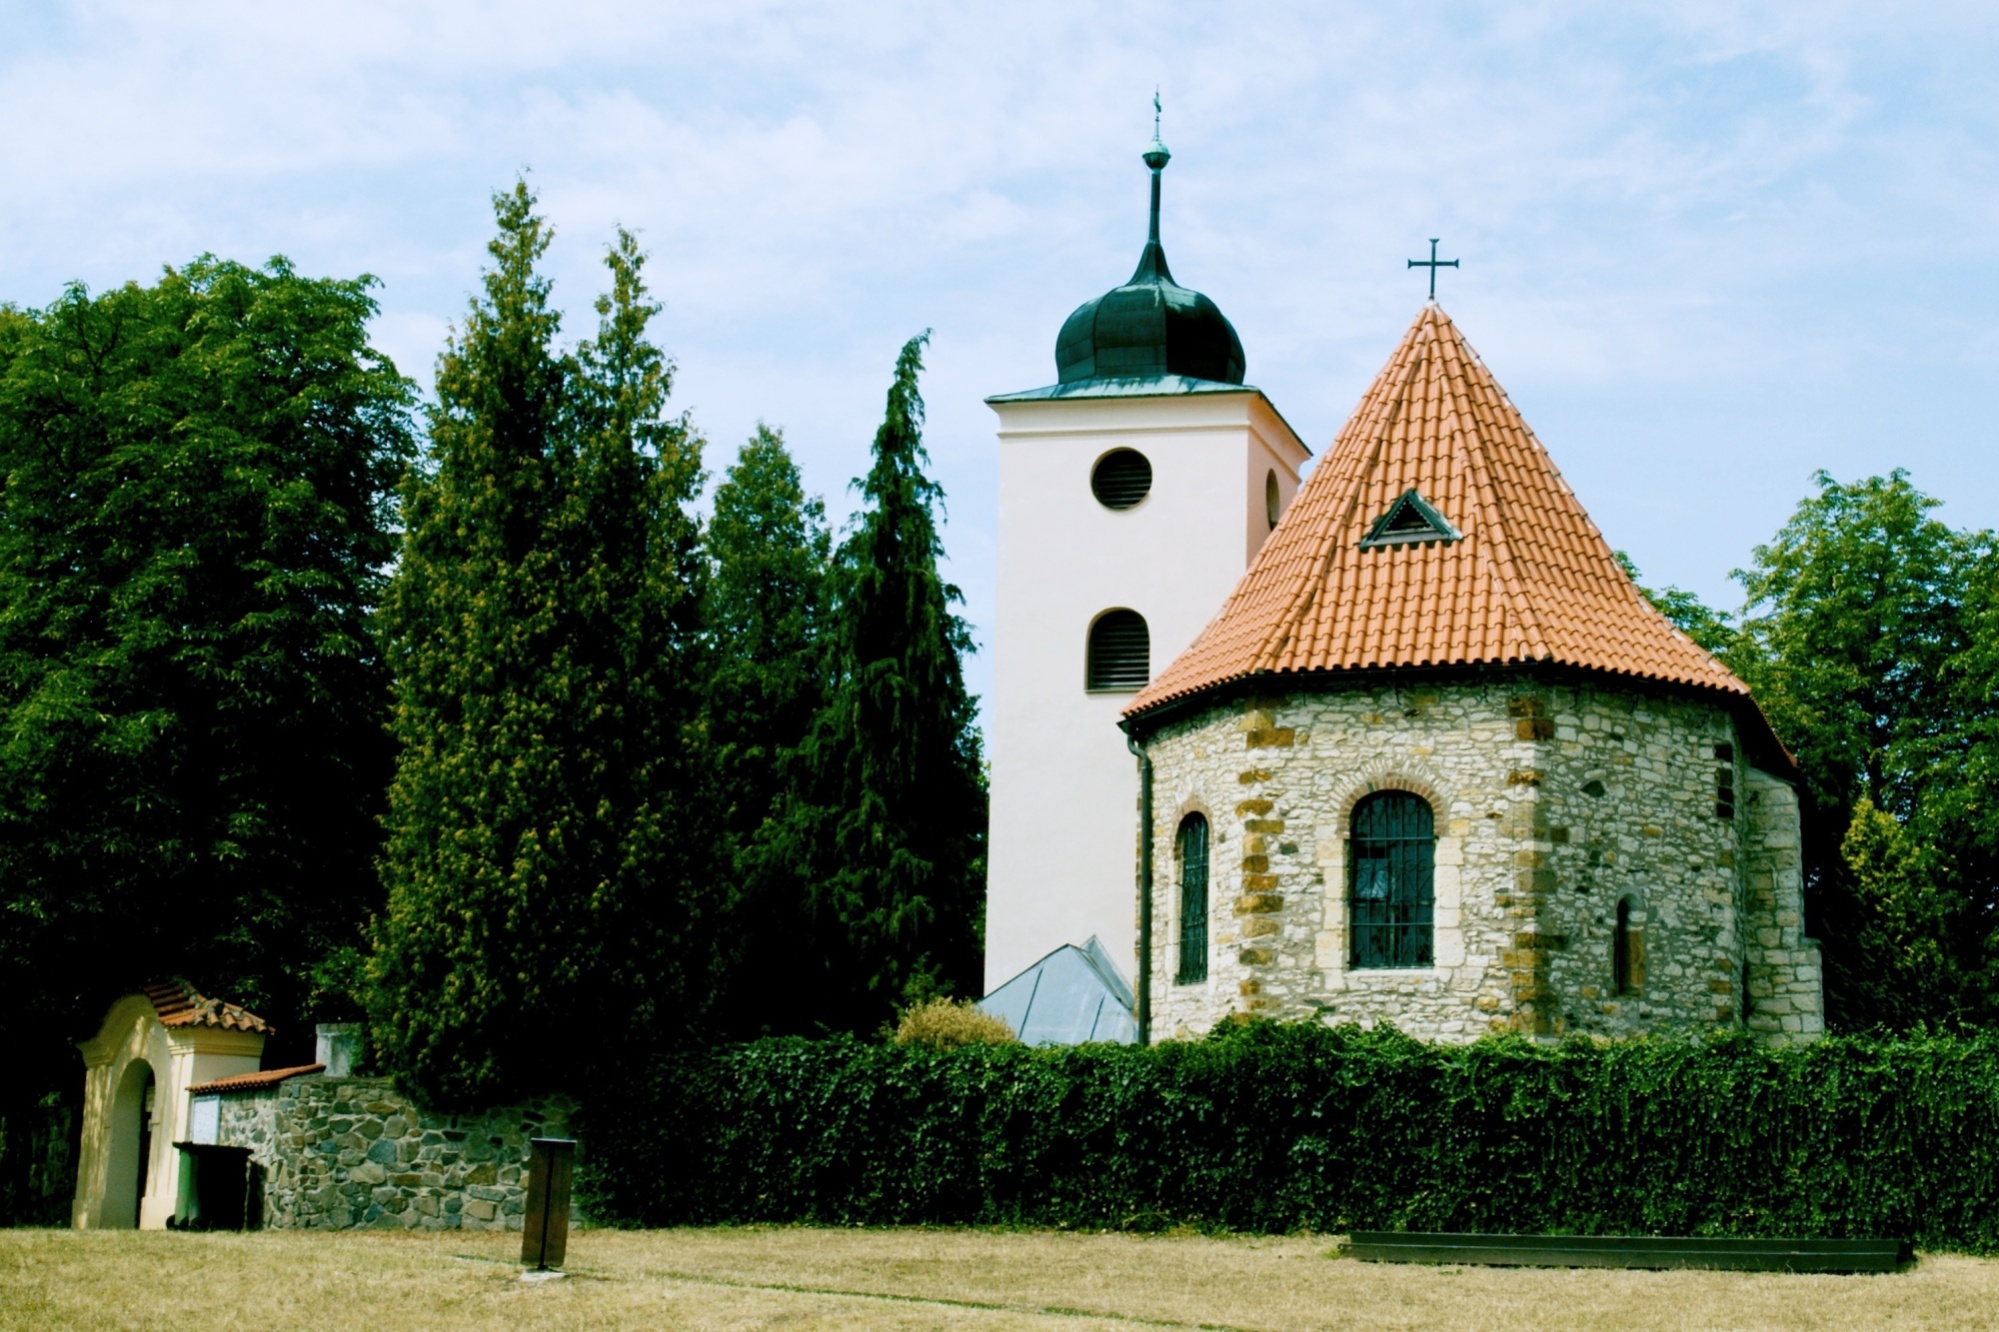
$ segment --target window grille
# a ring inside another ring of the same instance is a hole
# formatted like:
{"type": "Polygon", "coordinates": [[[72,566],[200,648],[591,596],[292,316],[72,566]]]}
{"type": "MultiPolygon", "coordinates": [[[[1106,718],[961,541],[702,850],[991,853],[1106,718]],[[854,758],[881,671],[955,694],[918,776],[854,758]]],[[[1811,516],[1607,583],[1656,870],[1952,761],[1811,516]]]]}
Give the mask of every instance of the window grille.
{"type": "Polygon", "coordinates": [[[1105,506],[1114,510],[1134,508],[1149,492],[1153,477],[1149,460],[1136,450],[1121,448],[1105,454],[1098,462],[1092,472],[1091,483],[1093,494],[1105,506]]]}
{"type": "Polygon", "coordinates": [[[1367,796],[1354,810],[1350,843],[1352,950],[1356,968],[1426,967],[1434,963],[1433,919],[1434,815],[1427,801],[1406,792],[1386,791],[1367,796]]]}
{"type": "Polygon", "coordinates": [[[1208,972],[1208,824],[1204,817],[1194,813],[1182,821],[1178,834],[1178,853],[1180,888],[1180,931],[1177,982],[1183,984],[1206,981],[1208,972]]]}
{"type": "Polygon", "coordinates": [[[1086,687],[1091,690],[1138,690],[1149,681],[1149,631],[1144,617],[1129,609],[1117,609],[1103,613],[1090,628],[1087,650],[1086,687]]]}

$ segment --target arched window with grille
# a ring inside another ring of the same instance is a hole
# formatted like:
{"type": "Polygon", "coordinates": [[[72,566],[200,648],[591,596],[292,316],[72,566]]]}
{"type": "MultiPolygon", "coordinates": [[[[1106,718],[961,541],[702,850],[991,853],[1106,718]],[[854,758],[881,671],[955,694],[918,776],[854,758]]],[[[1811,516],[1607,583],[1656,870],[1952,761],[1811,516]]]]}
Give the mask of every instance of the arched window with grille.
{"type": "Polygon", "coordinates": [[[1177,836],[1176,855],[1180,892],[1180,922],[1177,982],[1183,984],[1205,981],[1208,973],[1208,916],[1209,826],[1201,814],[1190,814],[1181,822],[1177,836]]]}
{"type": "Polygon", "coordinates": [[[1428,801],[1407,792],[1383,791],[1366,796],[1353,811],[1350,845],[1350,916],[1353,965],[1358,968],[1428,967],[1434,963],[1434,813],[1428,801]]]}
{"type": "Polygon", "coordinates": [[[1133,691],[1143,688],[1149,679],[1149,631],[1145,618],[1130,609],[1114,609],[1101,614],[1090,628],[1087,647],[1086,688],[1093,691],[1133,691]]]}

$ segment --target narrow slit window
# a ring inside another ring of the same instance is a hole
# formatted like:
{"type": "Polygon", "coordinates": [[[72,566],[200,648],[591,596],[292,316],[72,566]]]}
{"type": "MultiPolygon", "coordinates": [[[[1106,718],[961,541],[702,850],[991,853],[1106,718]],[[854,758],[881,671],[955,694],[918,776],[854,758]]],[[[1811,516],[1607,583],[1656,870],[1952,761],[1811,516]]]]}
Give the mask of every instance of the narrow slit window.
{"type": "Polygon", "coordinates": [[[1130,609],[1115,609],[1102,614],[1090,627],[1087,650],[1086,687],[1093,691],[1128,691],[1142,689],[1149,679],[1149,629],[1143,617],[1130,609]]]}
{"type": "Polygon", "coordinates": [[[1612,950],[1613,988],[1617,995],[1629,995],[1636,992],[1638,981],[1635,938],[1631,923],[1632,908],[1630,898],[1624,898],[1617,903],[1612,950]]]}
{"type": "Polygon", "coordinates": [[[1428,967],[1434,963],[1434,813],[1428,801],[1407,792],[1387,791],[1369,795],[1355,807],[1350,844],[1351,877],[1350,892],[1353,964],[1358,968],[1428,967]]]}
{"type": "Polygon", "coordinates": [[[1184,984],[1206,981],[1208,972],[1208,916],[1209,832],[1207,820],[1197,813],[1183,819],[1178,832],[1176,853],[1179,869],[1180,908],[1179,952],[1176,982],[1184,984]]]}

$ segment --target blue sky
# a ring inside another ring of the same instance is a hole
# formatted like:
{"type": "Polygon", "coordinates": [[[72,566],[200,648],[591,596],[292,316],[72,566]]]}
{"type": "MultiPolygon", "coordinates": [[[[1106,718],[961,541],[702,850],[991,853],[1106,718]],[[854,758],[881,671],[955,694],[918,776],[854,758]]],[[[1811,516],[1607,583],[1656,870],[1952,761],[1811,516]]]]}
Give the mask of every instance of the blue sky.
{"type": "Polygon", "coordinates": [[[982,643],[991,624],[997,447],[983,396],[1051,381],[1055,332],[1070,309],[1126,277],[1142,244],[1151,91],[1162,88],[1169,146],[1164,237],[1176,277],[1214,297],[1242,334],[1250,373],[1316,450],[1325,447],[1420,305],[1423,279],[1403,266],[1435,234],[1464,268],[1442,274],[1439,296],[1548,446],[1599,525],[1648,575],[1734,606],[1728,573],[1774,532],[1822,466],[1844,480],[1905,466],[1958,526],[1999,526],[1999,11],[1973,4],[1080,5],[236,4],[0,3],[0,300],[41,306],[73,278],[101,289],[207,251],[252,262],[283,252],[308,273],[381,277],[379,343],[420,382],[475,285],[490,227],[489,193],[526,167],[559,234],[549,262],[574,336],[587,332],[603,247],[619,223],[640,231],[666,311],[658,327],[717,471],[760,418],[781,426],[834,514],[847,513],[900,341],[932,327],[929,447],[948,497],[950,565],[982,643]]]}

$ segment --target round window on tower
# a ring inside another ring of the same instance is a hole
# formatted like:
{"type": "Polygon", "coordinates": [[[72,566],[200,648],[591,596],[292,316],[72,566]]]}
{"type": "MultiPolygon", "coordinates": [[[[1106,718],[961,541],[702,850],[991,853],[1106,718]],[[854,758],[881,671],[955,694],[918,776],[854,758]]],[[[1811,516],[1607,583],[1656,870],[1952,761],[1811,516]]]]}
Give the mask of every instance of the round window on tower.
{"type": "Polygon", "coordinates": [[[1280,514],[1280,486],[1274,470],[1270,470],[1267,474],[1265,490],[1266,509],[1269,526],[1273,530],[1278,522],[1280,514]]]}
{"type": "Polygon", "coordinates": [[[1092,490],[1096,498],[1107,507],[1117,511],[1131,508],[1147,497],[1152,481],[1152,469],[1148,459],[1142,454],[1132,449],[1120,448],[1111,451],[1098,460],[1091,477],[1092,490]]]}

